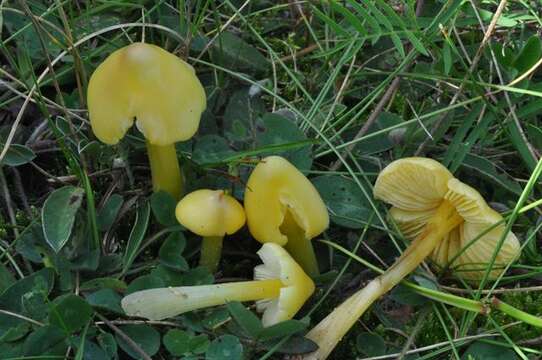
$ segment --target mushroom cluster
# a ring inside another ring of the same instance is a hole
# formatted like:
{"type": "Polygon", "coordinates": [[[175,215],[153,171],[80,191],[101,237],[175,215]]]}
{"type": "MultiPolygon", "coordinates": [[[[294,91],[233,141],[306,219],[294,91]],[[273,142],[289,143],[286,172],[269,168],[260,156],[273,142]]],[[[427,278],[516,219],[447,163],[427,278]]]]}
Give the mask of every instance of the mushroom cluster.
{"type": "MultiPolygon", "coordinates": [[[[412,241],[409,246],[391,267],[337,307],[306,335],[319,345],[319,349],[305,358],[310,359],[325,359],[345,334],[370,306],[376,300],[395,286],[428,256],[441,266],[449,266],[448,261],[455,258],[457,274],[473,282],[481,279],[487,267],[496,246],[499,242],[505,229],[501,215],[491,209],[476,190],[458,180],[442,165],[434,160],[426,158],[404,158],[391,163],[379,174],[374,189],[374,196],[392,205],[390,212],[391,217],[412,241]]],[[[490,272],[490,278],[496,278],[502,271],[504,267],[517,258],[520,249],[518,240],[511,231],[506,236],[490,272]]]]}
{"type": "MultiPolygon", "coordinates": [[[[224,304],[230,301],[257,301],[257,311],[263,312],[262,323],[267,326],[292,318],[316,289],[311,278],[319,274],[318,262],[311,241],[329,227],[329,215],[325,204],[313,185],[296,167],[280,156],[269,156],[260,161],[249,176],[244,197],[244,206],[223,190],[199,189],[180,199],[185,190],[174,143],[190,139],[198,129],[200,118],[206,106],[205,92],[192,67],[172,54],[154,45],[136,43],[114,51],[93,73],[88,86],[88,104],[91,126],[97,138],[108,144],[117,144],[134,122],[145,138],[152,176],[153,191],[163,190],[180,200],[176,208],[176,218],[185,228],[202,237],[200,264],[215,273],[220,261],[223,238],[236,232],[246,223],[252,236],[263,244],[258,253],[263,263],[254,267],[254,280],[210,285],[157,288],[134,292],[122,299],[122,307],[127,315],[160,320],[190,311],[224,304]]],[[[428,257],[439,267],[450,268],[465,280],[477,283],[488,273],[490,280],[500,276],[504,268],[518,257],[519,243],[513,233],[504,234],[505,228],[501,215],[491,209],[476,190],[458,180],[441,163],[425,158],[406,158],[392,162],[379,174],[374,189],[374,197],[392,205],[389,216],[411,243],[391,267],[336,308],[306,335],[320,346],[317,351],[304,357],[308,359],[325,359],[344,335],[371,304],[397,284],[428,257]],[[500,247],[489,270],[489,262],[498,243],[500,247]]]]}

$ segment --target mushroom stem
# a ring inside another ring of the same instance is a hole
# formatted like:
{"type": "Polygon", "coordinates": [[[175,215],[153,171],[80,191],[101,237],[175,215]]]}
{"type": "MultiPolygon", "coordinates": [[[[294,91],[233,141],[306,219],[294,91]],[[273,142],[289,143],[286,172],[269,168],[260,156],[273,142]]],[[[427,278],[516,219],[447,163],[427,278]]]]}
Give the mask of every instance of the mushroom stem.
{"type": "Polygon", "coordinates": [[[283,284],[278,278],[269,280],[238,282],[210,285],[160,288],[144,290],[133,293],[123,298],[121,304],[127,315],[142,317],[152,320],[160,320],[179,315],[186,312],[213,306],[221,305],[233,301],[248,301],[278,298],[283,284]]]}
{"type": "Polygon", "coordinates": [[[284,247],[288,252],[311,278],[319,275],[319,270],[317,260],[311,240],[306,237],[305,232],[296,222],[290,211],[286,211],[283,222],[280,228],[281,233],[288,238],[288,242],[284,247]]]}
{"type": "Polygon", "coordinates": [[[424,230],[410,245],[396,262],[383,274],[369,282],[365,287],[354,294],[336,308],[310,331],[306,337],[317,343],[319,347],[317,351],[307,355],[303,359],[322,360],[327,357],[342,338],[372,304],[376,300],[395,286],[406,276],[414,270],[428,256],[453,228],[461,224],[464,220],[450,203],[444,200],[427,224],[424,230]]]}
{"type": "Polygon", "coordinates": [[[223,240],[223,236],[203,236],[199,265],[207,267],[212,273],[216,272],[221,256],[223,240]]]}
{"type": "Polygon", "coordinates": [[[183,181],[174,144],[167,145],[163,146],[159,145],[154,145],[147,141],[146,143],[149,161],[152,175],[153,191],[157,192],[161,190],[165,191],[172,195],[175,199],[179,199],[183,191],[183,181]]]}

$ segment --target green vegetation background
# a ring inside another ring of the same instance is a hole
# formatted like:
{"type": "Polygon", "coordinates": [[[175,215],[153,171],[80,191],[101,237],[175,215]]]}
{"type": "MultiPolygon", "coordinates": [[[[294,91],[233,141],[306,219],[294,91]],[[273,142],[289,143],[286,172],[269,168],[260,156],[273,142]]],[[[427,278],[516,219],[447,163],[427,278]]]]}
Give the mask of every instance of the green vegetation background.
{"type": "MultiPolygon", "coordinates": [[[[142,137],[134,128],[118,146],[110,147],[96,141],[89,128],[84,100],[89,75],[109,53],[132,42],[143,41],[160,45],[193,65],[207,92],[208,102],[197,137],[176,146],[191,188],[225,188],[241,199],[246,178],[258,157],[281,153],[312,179],[329,208],[333,224],[321,238],[340,245],[384,268],[392,263],[405,242],[386,220],[386,207],[372,199],[371,188],[377,173],[393,159],[421,154],[441,161],[461,180],[479,189],[492,206],[511,220],[524,249],[520,259],[490,292],[522,310],[542,317],[542,269],[540,188],[538,161],[542,147],[541,14],[541,0],[497,1],[428,0],[312,1],[55,0],[51,1],[0,1],[0,139],[2,151],[0,173],[0,359],[104,359],[145,358],[138,349],[155,359],[279,359],[315,349],[302,334],[375,274],[323,243],[315,243],[323,271],[316,293],[295,320],[263,332],[257,330],[251,303],[248,309],[235,303],[158,322],[145,322],[124,317],[119,302],[124,294],[146,288],[251,279],[258,246],[246,229],[226,240],[220,271],[214,276],[197,266],[199,239],[181,228],[173,217],[174,200],[163,193],[151,195],[150,176],[142,137]],[[517,203],[529,179],[535,187],[522,203],[517,203]],[[391,244],[389,233],[399,242],[391,244]]],[[[542,355],[542,331],[498,314],[477,315],[433,302],[400,287],[379,301],[354,327],[332,355],[334,359],[372,358],[383,355],[413,359],[539,359],[542,355]]],[[[423,267],[411,279],[421,285],[475,298],[481,294],[450,273],[436,274],[423,267]]]]}

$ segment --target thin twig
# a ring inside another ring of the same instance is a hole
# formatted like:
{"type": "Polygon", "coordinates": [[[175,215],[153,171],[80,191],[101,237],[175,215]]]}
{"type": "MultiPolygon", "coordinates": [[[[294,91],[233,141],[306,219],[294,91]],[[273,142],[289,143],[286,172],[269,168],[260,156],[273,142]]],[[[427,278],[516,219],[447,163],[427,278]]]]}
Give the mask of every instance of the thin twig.
{"type": "Polygon", "coordinates": [[[116,333],[124,340],[125,340],[128,345],[134,349],[143,359],[148,360],[152,360],[152,358],[136,343],[127,335],[110,321],[99,313],[96,313],[96,316],[99,318],[109,327],[116,333]]]}
{"type": "Polygon", "coordinates": [[[18,318],[31,323],[35,325],[42,326],[46,325],[38,321],[17,313],[12,312],[7,310],[1,310],[0,308],[0,313],[3,314],[17,318],[18,318]]]}

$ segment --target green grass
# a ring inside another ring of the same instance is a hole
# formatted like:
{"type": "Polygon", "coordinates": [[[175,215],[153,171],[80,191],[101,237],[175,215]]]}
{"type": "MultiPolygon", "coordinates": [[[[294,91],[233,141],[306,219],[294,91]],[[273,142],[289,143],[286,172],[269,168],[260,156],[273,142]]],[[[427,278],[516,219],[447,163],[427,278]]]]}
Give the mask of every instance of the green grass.
{"type": "MultiPolygon", "coordinates": [[[[21,1],[0,1],[0,354],[7,359],[107,359],[141,357],[142,351],[157,359],[272,359],[309,350],[315,346],[301,336],[348,296],[377,274],[359,262],[360,258],[385,270],[407,245],[388,217],[386,206],[372,197],[372,187],[379,171],[394,159],[417,155],[438,159],[463,181],[479,190],[486,200],[505,217],[507,230],[513,231],[522,242],[522,255],[499,280],[472,286],[449,272],[440,275],[434,267],[422,267],[407,280],[416,285],[486,303],[494,297],[534,316],[542,316],[540,279],[542,275],[541,222],[542,77],[541,3],[537,1],[508,1],[492,23],[501,1],[428,0],[292,2],[263,1],[89,0],[21,1]],[[172,216],[175,200],[153,193],[143,138],[135,128],[115,147],[98,142],[89,127],[85,90],[93,70],[113,51],[137,40],[159,45],[193,65],[206,90],[208,105],[196,137],[176,147],[187,178],[187,189],[224,188],[241,200],[249,173],[261,156],[283,154],[314,182],[330,212],[331,224],[315,244],[322,273],[315,293],[293,321],[257,337],[251,330],[251,315],[234,305],[187,314],[160,322],[143,322],[123,315],[119,302],[124,293],[144,288],[208,283],[251,279],[259,245],[245,229],[225,240],[220,271],[214,276],[198,266],[199,238],[180,227],[172,216]],[[60,218],[75,224],[54,238],[44,228],[61,224],[60,218]],[[69,203],[51,194],[61,188],[69,203]]],[[[399,287],[378,301],[356,324],[331,355],[331,359],[370,358],[382,356],[422,359],[536,359],[541,357],[542,330],[496,310],[484,315],[399,287]]]]}

